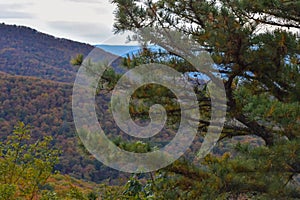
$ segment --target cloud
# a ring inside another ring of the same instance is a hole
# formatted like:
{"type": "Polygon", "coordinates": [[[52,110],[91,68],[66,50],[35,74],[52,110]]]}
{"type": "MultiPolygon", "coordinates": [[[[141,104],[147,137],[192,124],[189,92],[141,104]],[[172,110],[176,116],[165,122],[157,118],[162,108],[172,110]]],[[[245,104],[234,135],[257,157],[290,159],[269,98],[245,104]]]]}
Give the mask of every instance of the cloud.
{"type": "Polygon", "coordinates": [[[28,26],[52,35],[59,37],[67,38],[78,41],[85,42],[92,44],[98,44],[106,41],[118,44],[123,42],[113,34],[113,11],[116,7],[107,0],[27,0],[10,0],[5,2],[0,0],[0,21],[11,24],[18,24],[28,26]]]}
{"type": "Polygon", "coordinates": [[[33,4],[20,4],[14,3],[12,4],[0,4],[0,10],[1,10],[0,14],[0,18],[5,19],[20,19],[29,18],[33,18],[33,15],[29,13],[23,11],[22,9],[29,6],[33,4]]]}
{"type": "Polygon", "coordinates": [[[107,10],[107,6],[111,6],[112,8],[112,4],[107,2],[105,2],[102,0],[64,0],[65,2],[72,3],[72,2],[75,3],[83,4],[84,6],[84,4],[89,6],[93,6],[93,9],[95,13],[103,15],[104,14],[111,14],[112,12],[112,10],[108,9],[107,10]],[[91,5],[92,4],[94,5],[91,5]]]}
{"type": "Polygon", "coordinates": [[[21,19],[28,18],[32,18],[34,17],[30,14],[23,12],[13,11],[1,10],[0,14],[0,18],[5,19],[21,19]]]}
{"type": "Polygon", "coordinates": [[[47,23],[51,28],[70,34],[75,35],[82,38],[85,38],[90,41],[101,41],[106,38],[110,37],[112,35],[112,31],[111,28],[104,24],[98,23],[89,23],[79,22],[59,21],[52,21],[47,23]]]}
{"type": "Polygon", "coordinates": [[[89,3],[98,4],[102,4],[103,2],[103,0],[64,0],[66,1],[78,3],[89,3]]]}

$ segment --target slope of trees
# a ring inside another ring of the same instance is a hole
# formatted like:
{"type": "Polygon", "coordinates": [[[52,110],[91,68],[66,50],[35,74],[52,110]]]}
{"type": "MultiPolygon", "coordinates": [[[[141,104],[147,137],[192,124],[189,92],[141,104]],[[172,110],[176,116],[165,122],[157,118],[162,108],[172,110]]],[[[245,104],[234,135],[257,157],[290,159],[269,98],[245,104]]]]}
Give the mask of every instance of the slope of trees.
{"type": "MultiPolygon", "coordinates": [[[[77,69],[69,63],[70,59],[79,53],[86,55],[94,48],[93,46],[65,39],[56,38],[52,36],[42,33],[30,28],[21,26],[0,24],[0,71],[2,71],[14,75],[33,76],[49,80],[53,80],[61,82],[73,82],[75,78],[77,69]]],[[[106,59],[110,60],[116,56],[103,51],[102,59],[106,59]]]]}
{"type": "Polygon", "coordinates": [[[52,144],[63,151],[60,157],[60,161],[54,168],[64,174],[69,174],[76,178],[91,180],[97,182],[110,177],[113,179],[117,177],[117,172],[109,169],[93,158],[82,153],[74,126],[71,104],[72,84],[61,83],[29,77],[13,76],[2,73],[0,73],[0,83],[1,87],[0,104],[0,135],[1,141],[6,140],[9,135],[13,130],[14,125],[19,121],[32,125],[32,138],[37,139],[43,136],[45,137],[49,136],[53,137],[52,144]]]}

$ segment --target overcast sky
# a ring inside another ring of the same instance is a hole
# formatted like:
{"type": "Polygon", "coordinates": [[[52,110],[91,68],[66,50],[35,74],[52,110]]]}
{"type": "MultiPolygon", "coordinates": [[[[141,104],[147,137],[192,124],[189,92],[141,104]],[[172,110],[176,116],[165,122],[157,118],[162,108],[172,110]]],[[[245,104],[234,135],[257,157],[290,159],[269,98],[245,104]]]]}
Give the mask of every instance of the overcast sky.
{"type": "Polygon", "coordinates": [[[0,22],[8,24],[24,25],[38,30],[39,31],[53,35],[57,37],[61,37],[92,44],[124,44],[126,35],[120,36],[114,36],[113,31],[113,27],[114,17],[113,13],[115,6],[110,3],[109,0],[8,0],[0,0],[0,22]]]}

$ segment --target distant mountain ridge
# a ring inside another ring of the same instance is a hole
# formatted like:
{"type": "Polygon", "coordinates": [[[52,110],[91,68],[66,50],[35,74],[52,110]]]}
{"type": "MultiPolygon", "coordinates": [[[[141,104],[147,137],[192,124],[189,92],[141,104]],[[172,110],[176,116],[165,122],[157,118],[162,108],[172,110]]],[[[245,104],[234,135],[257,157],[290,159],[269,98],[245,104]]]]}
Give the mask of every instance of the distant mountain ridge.
{"type": "MultiPolygon", "coordinates": [[[[138,45],[110,45],[100,44],[95,46],[102,49],[107,52],[123,57],[127,56],[128,54],[130,55],[134,54],[135,55],[139,53],[142,49],[142,47],[138,45]]],[[[152,51],[154,51],[156,52],[160,50],[164,51],[163,48],[156,45],[150,45],[146,48],[148,48],[152,51]]]]}
{"type": "MultiPolygon", "coordinates": [[[[53,36],[45,34],[33,29],[24,26],[8,25],[2,23],[0,26],[0,71],[13,75],[30,76],[62,82],[73,82],[75,79],[76,73],[78,69],[70,64],[70,60],[78,54],[88,55],[95,47],[91,45],[72,41],[65,39],[57,38],[53,36]]],[[[111,60],[116,58],[116,56],[110,53],[103,51],[99,56],[103,59],[111,60]]]]}

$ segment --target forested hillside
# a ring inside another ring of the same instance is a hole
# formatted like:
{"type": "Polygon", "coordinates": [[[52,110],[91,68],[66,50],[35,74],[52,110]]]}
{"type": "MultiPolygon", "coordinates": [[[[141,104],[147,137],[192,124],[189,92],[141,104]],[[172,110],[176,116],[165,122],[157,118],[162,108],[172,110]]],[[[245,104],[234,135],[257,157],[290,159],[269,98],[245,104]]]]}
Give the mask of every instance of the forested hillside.
{"type": "MultiPolygon", "coordinates": [[[[30,28],[21,26],[0,24],[0,71],[2,71],[14,75],[18,75],[39,77],[44,79],[65,82],[73,82],[75,78],[77,69],[76,67],[71,66],[70,62],[71,58],[79,54],[87,55],[94,47],[90,45],[59,38],[42,33],[30,28]]],[[[116,56],[103,51],[103,54],[97,54],[104,59],[110,60],[116,56]]]]}
{"type": "MultiPolygon", "coordinates": [[[[33,29],[21,26],[0,24],[0,111],[0,126],[1,140],[5,140],[12,131],[17,122],[21,121],[34,127],[32,131],[34,140],[46,136],[54,136],[53,145],[60,148],[62,151],[59,164],[54,167],[62,173],[71,175],[78,178],[99,182],[101,180],[116,176],[117,172],[107,168],[90,156],[86,156],[78,145],[79,141],[75,130],[72,116],[71,99],[73,84],[78,67],[70,65],[70,60],[78,54],[87,55],[94,47],[90,45],[59,38],[41,33],[33,29]]],[[[117,57],[99,49],[98,51],[99,59],[110,60],[117,57]]]]}
{"type": "Polygon", "coordinates": [[[59,163],[54,167],[58,170],[63,173],[72,175],[74,177],[98,182],[104,179],[116,177],[117,172],[109,169],[96,160],[91,156],[87,156],[83,149],[80,149],[79,140],[75,131],[72,115],[71,101],[72,89],[72,84],[60,83],[36,78],[20,76],[12,76],[4,73],[0,73],[1,96],[0,97],[0,127],[1,139],[4,140],[12,131],[15,124],[19,121],[29,124],[33,127],[32,131],[33,137],[36,140],[45,136],[52,136],[54,139],[52,144],[62,150],[59,163]]]}

